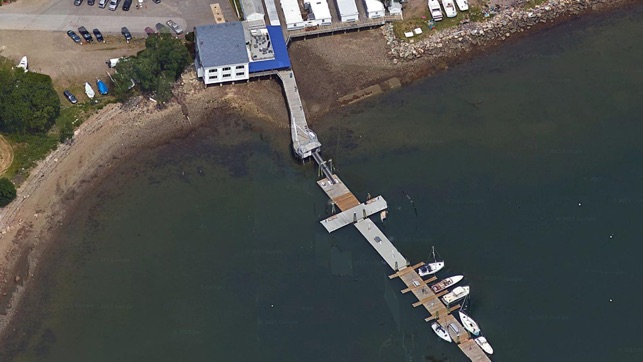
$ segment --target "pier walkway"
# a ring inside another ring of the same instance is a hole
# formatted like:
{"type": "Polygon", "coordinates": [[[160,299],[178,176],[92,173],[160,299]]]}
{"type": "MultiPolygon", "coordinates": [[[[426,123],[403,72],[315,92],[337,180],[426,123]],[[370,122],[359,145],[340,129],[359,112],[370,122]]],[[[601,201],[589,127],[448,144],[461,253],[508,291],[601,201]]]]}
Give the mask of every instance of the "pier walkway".
{"type": "Polygon", "coordinates": [[[293,71],[291,70],[281,70],[276,72],[281,81],[288,105],[291,122],[291,135],[294,151],[300,159],[305,159],[311,157],[313,152],[321,147],[321,143],[318,141],[317,136],[308,126],[293,71]]]}
{"type": "Polygon", "coordinates": [[[343,32],[356,31],[378,27],[393,21],[402,20],[402,15],[388,15],[383,17],[372,19],[361,20],[353,22],[335,22],[328,25],[309,27],[301,29],[287,31],[286,36],[286,44],[289,44],[293,40],[300,38],[305,38],[313,36],[318,36],[343,32]]]}

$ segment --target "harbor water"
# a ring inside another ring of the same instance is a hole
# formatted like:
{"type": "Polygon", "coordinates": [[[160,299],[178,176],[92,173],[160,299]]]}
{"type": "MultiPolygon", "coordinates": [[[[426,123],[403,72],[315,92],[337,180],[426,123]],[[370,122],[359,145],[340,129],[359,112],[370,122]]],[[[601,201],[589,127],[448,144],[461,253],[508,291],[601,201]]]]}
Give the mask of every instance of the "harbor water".
{"type": "MultiPolygon", "coordinates": [[[[540,33],[431,78],[329,114],[313,126],[340,176],[359,199],[382,194],[389,204],[389,218],[380,226],[412,264],[427,259],[433,245],[447,264],[438,277],[464,274],[471,289],[470,312],[495,350],[493,361],[643,361],[638,305],[643,304],[640,263],[643,208],[643,46],[643,7],[639,6],[605,16],[583,18],[540,33]]],[[[3,345],[6,358],[23,361],[467,361],[455,345],[442,342],[424,321],[426,310],[412,307],[413,297],[399,292],[405,285],[386,276],[392,272],[357,231],[349,227],[330,234],[317,222],[328,216],[332,208],[316,184],[317,172],[312,163],[302,165],[292,159],[291,151],[251,130],[239,130],[239,145],[222,146],[214,125],[199,129],[191,139],[181,139],[137,155],[87,195],[57,233],[54,246],[38,272],[37,287],[27,293],[20,326],[3,345]]]]}

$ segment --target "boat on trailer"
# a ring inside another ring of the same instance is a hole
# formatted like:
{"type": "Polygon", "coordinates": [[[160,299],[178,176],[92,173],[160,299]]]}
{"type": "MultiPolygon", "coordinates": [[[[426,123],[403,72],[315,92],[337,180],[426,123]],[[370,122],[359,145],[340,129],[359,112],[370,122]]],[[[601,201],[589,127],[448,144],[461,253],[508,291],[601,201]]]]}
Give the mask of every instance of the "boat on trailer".
{"type": "Polygon", "coordinates": [[[438,337],[439,337],[445,341],[450,343],[453,341],[452,340],[448,333],[439,323],[435,322],[431,325],[431,327],[438,337]]]}
{"type": "Polygon", "coordinates": [[[493,353],[493,349],[484,336],[481,336],[473,340],[481,347],[484,352],[490,355],[494,354],[493,353]]]}
{"type": "Polygon", "coordinates": [[[435,293],[439,293],[439,292],[448,288],[456,284],[464,278],[463,275],[457,275],[447,278],[446,278],[435,284],[434,284],[430,287],[433,292],[435,293]]]}
{"type": "Polygon", "coordinates": [[[430,11],[431,17],[432,17],[434,21],[441,21],[443,18],[443,14],[441,10],[440,5],[438,0],[428,0],[428,7],[430,11]]]}
{"type": "Polygon", "coordinates": [[[433,274],[442,269],[445,265],[444,261],[443,260],[439,260],[436,256],[435,248],[433,246],[432,248],[433,262],[429,263],[418,268],[418,273],[420,276],[424,276],[433,274]]]}
{"type": "Polygon", "coordinates": [[[97,79],[97,83],[96,81],[98,92],[102,95],[107,95],[108,93],[108,88],[107,86],[101,79],[97,79]]]}
{"type": "Polygon", "coordinates": [[[451,18],[456,16],[457,14],[453,0],[441,0],[444,9],[447,17],[451,18]]]}
{"type": "Polygon", "coordinates": [[[91,99],[93,99],[95,95],[95,93],[93,89],[89,83],[87,81],[85,84],[85,92],[87,96],[91,99]]]}
{"type": "Polygon", "coordinates": [[[28,72],[28,61],[26,56],[23,56],[21,60],[17,66],[19,68],[21,68],[25,71],[23,72],[28,72]]]}

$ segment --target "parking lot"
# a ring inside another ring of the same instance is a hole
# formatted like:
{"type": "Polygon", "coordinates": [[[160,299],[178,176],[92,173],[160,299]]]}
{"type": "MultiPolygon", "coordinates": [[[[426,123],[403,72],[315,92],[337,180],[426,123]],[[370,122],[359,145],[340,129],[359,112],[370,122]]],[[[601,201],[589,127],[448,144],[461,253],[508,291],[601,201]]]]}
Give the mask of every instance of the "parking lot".
{"type": "MultiPolygon", "coordinates": [[[[153,27],[157,23],[165,24],[167,20],[172,19],[187,31],[192,31],[195,26],[215,23],[210,8],[211,1],[201,0],[163,0],[158,4],[148,0],[144,0],[141,8],[137,8],[138,1],[134,1],[129,11],[122,11],[122,0],[117,10],[113,11],[98,6],[98,0],[93,6],[89,6],[86,0],[79,6],[74,6],[72,0],[19,0],[21,1],[0,7],[0,29],[14,30],[59,31],[76,30],[80,25],[89,28],[98,28],[104,33],[119,33],[122,26],[128,27],[131,33],[135,35],[143,35],[145,27],[153,27]]],[[[235,15],[228,0],[219,3],[227,20],[235,20],[235,15]]]]}

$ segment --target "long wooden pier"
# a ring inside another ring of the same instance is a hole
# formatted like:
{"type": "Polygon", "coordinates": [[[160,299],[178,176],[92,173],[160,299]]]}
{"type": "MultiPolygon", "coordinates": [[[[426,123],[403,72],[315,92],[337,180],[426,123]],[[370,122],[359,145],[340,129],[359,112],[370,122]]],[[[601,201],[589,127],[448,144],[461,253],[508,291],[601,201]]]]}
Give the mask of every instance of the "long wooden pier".
{"type": "MultiPolygon", "coordinates": [[[[370,218],[369,216],[385,209],[387,205],[381,195],[362,204],[335,173],[330,177],[325,177],[317,182],[319,186],[331,200],[342,212],[320,222],[330,233],[346,225],[353,224],[387,263],[395,273],[388,277],[392,279],[399,278],[407,287],[400,292],[405,293],[412,292],[418,301],[413,303],[413,307],[423,306],[429,314],[425,321],[430,322],[434,321],[440,324],[449,334],[451,338],[471,361],[480,362],[487,362],[491,361],[482,349],[478,346],[458,320],[450,312],[459,309],[459,305],[454,307],[445,305],[440,298],[449,291],[445,291],[435,294],[428,284],[438,279],[431,277],[425,281],[415,270],[425,263],[419,263],[411,267],[406,259],[370,218]]],[[[321,157],[317,154],[319,158],[314,158],[319,163],[321,157]]]]}

